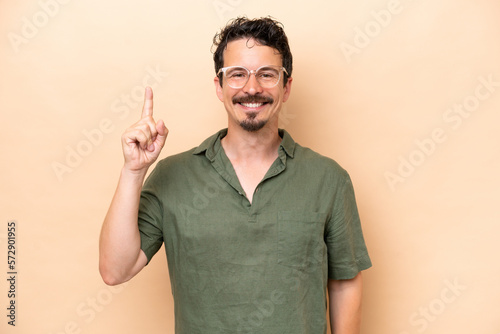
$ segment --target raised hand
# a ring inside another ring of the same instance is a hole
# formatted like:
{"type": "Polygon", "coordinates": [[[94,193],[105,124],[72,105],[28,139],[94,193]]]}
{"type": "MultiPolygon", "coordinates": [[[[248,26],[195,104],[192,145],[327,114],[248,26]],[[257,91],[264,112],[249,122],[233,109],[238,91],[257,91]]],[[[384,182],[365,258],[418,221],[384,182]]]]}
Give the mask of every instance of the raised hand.
{"type": "Polygon", "coordinates": [[[168,130],[162,120],[156,122],[153,118],[153,93],[151,87],[146,87],[145,94],[145,98],[141,118],[139,121],[126,130],[122,136],[122,146],[125,162],[124,167],[130,171],[137,172],[145,172],[149,167],[158,157],[165,143],[166,138],[168,134],[168,130]]]}

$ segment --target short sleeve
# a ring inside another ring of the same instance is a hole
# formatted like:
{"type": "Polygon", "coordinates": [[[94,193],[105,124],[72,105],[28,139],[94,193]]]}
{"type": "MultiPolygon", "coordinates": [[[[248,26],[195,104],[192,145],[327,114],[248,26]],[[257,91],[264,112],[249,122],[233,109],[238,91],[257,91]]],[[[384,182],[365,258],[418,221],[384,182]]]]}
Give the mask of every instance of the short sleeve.
{"type": "Polygon", "coordinates": [[[327,246],[328,258],[328,278],[337,280],[354,278],[361,271],[370,268],[372,264],[368,254],[362,231],[360,220],[355,199],[354,190],[349,175],[345,173],[346,177],[344,182],[340,181],[342,185],[335,193],[334,198],[333,209],[330,220],[327,223],[325,241],[327,246]]]}
{"type": "Polygon", "coordinates": [[[156,168],[147,179],[143,187],[141,194],[139,206],[138,220],[141,242],[141,248],[146,255],[149,263],[151,259],[161,247],[163,242],[163,234],[161,229],[163,216],[162,211],[162,205],[160,199],[158,176],[156,168]]]}

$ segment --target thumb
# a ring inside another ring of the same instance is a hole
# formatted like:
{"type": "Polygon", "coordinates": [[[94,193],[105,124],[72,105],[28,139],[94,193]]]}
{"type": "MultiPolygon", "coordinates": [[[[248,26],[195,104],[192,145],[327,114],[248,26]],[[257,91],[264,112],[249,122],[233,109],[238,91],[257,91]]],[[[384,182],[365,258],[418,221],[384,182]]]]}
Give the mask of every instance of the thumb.
{"type": "Polygon", "coordinates": [[[156,138],[160,147],[164,147],[163,146],[166,140],[168,133],[169,132],[164,123],[163,120],[159,120],[156,125],[157,134],[157,138],[156,138]]]}

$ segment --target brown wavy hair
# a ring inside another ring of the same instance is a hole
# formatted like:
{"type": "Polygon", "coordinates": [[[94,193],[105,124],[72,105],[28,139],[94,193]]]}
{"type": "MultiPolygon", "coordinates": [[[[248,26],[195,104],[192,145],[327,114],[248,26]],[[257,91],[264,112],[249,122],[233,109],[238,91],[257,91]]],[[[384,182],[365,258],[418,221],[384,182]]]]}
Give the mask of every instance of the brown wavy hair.
{"type": "MultiPolygon", "coordinates": [[[[265,17],[251,20],[246,17],[239,17],[232,20],[214,36],[212,48],[216,48],[213,56],[216,74],[224,65],[223,53],[226,48],[228,43],[232,41],[244,38],[251,39],[255,39],[259,44],[271,47],[279,52],[282,58],[282,65],[288,73],[284,73],[284,84],[285,86],[292,73],[292,55],[288,43],[288,39],[283,29],[283,24],[270,17],[265,17]]],[[[222,87],[222,73],[219,77],[220,84],[222,87]]]]}

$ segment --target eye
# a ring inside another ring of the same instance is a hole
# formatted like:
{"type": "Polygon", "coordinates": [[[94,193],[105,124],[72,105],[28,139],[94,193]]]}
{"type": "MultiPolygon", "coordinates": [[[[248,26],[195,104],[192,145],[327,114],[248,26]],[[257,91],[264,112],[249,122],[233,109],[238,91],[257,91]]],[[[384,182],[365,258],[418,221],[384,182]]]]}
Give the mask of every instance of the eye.
{"type": "Polygon", "coordinates": [[[246,70],[242,69],[239,69],[235,68],[237,69],[232,69],[226,73],[227,77],[230,78],[238,79],[242,78],[246,78],[246,77],[248,74],[246,70]]]}
{"type": "Polygon", "coordinates": [[[274,75],[271,73],[261,73],[261,74],[260,76],[264,78],[272,78],[274,75]]]}
{"type": "Polygon", "coordinates": [[[245,77],[246,75],[244,73],[238,72],[240,73],[232,73],[230,76],[230,77],[237,78],[245,77]]]}
{"type": "Polygon", "coordinates": [[[264,68],[259,71],[258,76],[263,79],[268,80],[273,80],[277,78],[278,78],[279,74],[276,70],[272,69],[264,68]]]}

